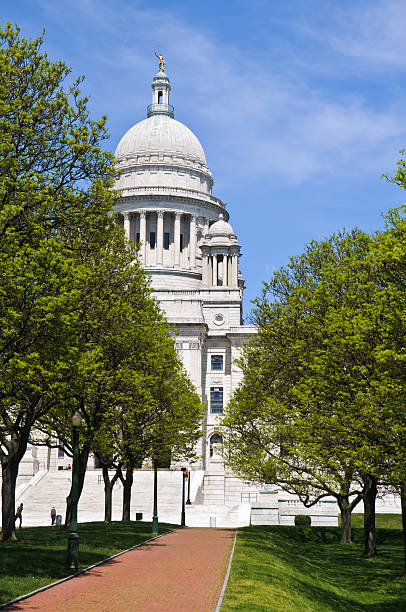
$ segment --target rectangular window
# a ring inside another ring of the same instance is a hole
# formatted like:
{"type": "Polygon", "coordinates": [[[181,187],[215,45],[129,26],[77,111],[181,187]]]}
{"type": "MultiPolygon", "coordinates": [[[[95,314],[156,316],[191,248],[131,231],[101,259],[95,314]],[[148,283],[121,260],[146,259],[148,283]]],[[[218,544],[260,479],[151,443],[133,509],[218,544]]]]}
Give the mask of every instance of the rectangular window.
{"type": "Polygon", "coordinates": [[[59,443],[58,452],[58,457],[64,457],[65,455],[64,446],[62,442],[59,443]]]}
{"type": "Polygon", "coordinates": [[[164,233],[164,248],[165,250],[169,250],[170,236],[170,234],[168,233],[164,233]]]}
{"type": "Polygon", "coordinates": [[[210,387],[210,397],[211,413],[223,413],[223,387],[210,387]]]}
{"type": "Polygon", "coordinates": [[[136,234],[136,243],[139,244],[140,242],[140,234],[138,231],[136,234]]]}
{"type": "Polygon", "coordinates": [[[155,232],[150,232],[150,247],[151,249],[155,249],[156,243],[156,236],[155,232]]]}
{"type": "Polygon", "coordinates": [[[214,371],[222,371],[223,369],[223,355],[211,355],[211,370],[214,371]]]}
{"type": "Polygon", "coordinates": [[[180,234],[180,252],[184,251],[183,250],[183,234],[180,234]]]}

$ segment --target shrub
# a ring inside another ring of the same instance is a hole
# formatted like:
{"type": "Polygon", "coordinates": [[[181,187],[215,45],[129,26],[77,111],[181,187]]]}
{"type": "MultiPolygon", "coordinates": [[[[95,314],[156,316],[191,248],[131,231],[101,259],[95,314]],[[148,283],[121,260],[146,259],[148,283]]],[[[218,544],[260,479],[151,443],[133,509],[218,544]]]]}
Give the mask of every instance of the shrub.
{"type": "Polygon", "coordinates": [[[307,515],[296,515],[294,520],[295,526],[310,526],[311,524],[311,517],[307,515]]]}

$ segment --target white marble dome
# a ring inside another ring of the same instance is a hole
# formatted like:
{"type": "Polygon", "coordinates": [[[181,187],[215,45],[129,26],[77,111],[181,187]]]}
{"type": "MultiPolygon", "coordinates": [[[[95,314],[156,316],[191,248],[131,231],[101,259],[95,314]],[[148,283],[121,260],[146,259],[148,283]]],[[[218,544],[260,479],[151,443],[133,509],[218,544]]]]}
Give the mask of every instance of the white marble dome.
{"type": "Polygon", "coordinates": [[[212,246],[229,245],[236,244],[237,240],[232,227],[229,223],[225,221],[222,213],[220,213],[219,220],[215,222],[211,225],[205,238],[205,243],[212,246]]]}
{"type": "Polygon", "coordinates": [[[209,229],[208,233],[210,237],[227,237],[235,235],[232,227],[229,223],[224,220],[224,216],[220,212],[219,220],[212,224],[209,229]]]}
{"type": "Polygon", "coordinates": [[[125,195],[126,190],[132,190],[133,195],[143,190],[156,193],[160,189],[178,194],[183,191],[187,197],[197,196],[212,199],[213,177],[207,165],[204,150],[198,139],[192,131],[182,123],[174,119],[174,108],[169,102],[170,84],[166,73],[158,73],[152,80],[152,104],[147,107],[147,118],[132,126],[121,139],[115,151],[118,174],[115,187],[125,195]]]}
{"type": "Polygon", "coordinates": [[[120,141],[116,150],[115,155],[118,160],[123,158],[130,157],[144,153],[150,154],[157,153],[164,153],[189,159],[200,164],[206,165],[206,158],[202,147],[198,139],[190,129],[180,122],[164,114],[155,114],[131,127],[120,141]]]}

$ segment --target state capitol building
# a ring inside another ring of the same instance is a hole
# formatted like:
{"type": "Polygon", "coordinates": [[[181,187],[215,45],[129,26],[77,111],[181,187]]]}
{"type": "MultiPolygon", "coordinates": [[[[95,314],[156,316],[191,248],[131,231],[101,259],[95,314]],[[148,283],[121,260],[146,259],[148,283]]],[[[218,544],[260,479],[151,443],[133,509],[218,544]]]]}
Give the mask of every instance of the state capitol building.
{"type": "Polygon", "coordinates": [[[114,209],[121,216],[127,238],[140,244],[140,259],[151,277],[152,288],[176,334],[176,346],[182,358],[184,365],[206,408],[201,443],[198,454],[201,458],[200,469],[210,471],[214,460],[218,471],[219,467],[216,445],[221,444],[221,437],[217,432],[218,419],[236,386],[241,381],[241,374],[234,362],[240,347],[255,331],[254,327],[244,326],[242,316],[242,302],[243,282],[239,269],[240,248],[224,203],[212,194],[213,178],[200,142],[191,130],[174,118],[174,110],[169,101],[171,88],[168,76],[161,70],[152,79],[152,103],[147,109],[147,118],[133,126],[121,139],[115,153],[120,177],[115,185],[122,194],[114,209]]]}
{"type": "MultiPolygon", "coordinates": [[[[242,314],[242,298],[244,283],[239,270],[240,247],[224,202],[212,194],[213,178],[200,142],[190,129],[174,118],[174,109],[170,102],[171,86],[160,55],[160,68],[152,83],[152,102],[147,108],[147,118],[132,126],[121,139],[115,153],[118,176],[115,187],[121,194],[114,207],[117,221],[122,224],[127,238],[139,244],[139,258],[150,276],[152,289],[176,335],[176,347],[205,407],[201,438],[196,449],[199,460],[192,465],[192,505],[188,507],[187,524],[208,526],[209,514],[217,518],[217,526],[235,526],[247,524],[292,524],[296,513],[312,513],[312,524],[338,524],[336,503],[322,502],[307,512],[297,499],[271,486],[242,482],[225,467],[221,455],[222,438],[219,429],[219,421],[224,408],[243,376],[236,363],[241,347],[256,331],[255,327],[244,325],[242,314]]],[[[22,501],[34,520],[42,521],[42,511],[36,510],[39,505],[56,504],[61,511],[70,486],[68,469],[71,461],[62,448],[30,447],[21,463],[16,499],[22,501]]],[[[103,487],[95,458],[90,458],[83,492],[79,504],[79,514],[86,520],[95,520],[103,511],[103,487]]],[[[159,477],[162,489],[160,512],[163,520],[177,522],[177,515],[173,513],[179,498],[179,465],[162,472],[159,477]]],[[[136,509],[145,511],[145,520],[150,520],[152,476],[151,470],[136,470],[134,480],[136,509]]],[[[113,514],[118,518],[120,501],[114,492],[113,514]]]]}

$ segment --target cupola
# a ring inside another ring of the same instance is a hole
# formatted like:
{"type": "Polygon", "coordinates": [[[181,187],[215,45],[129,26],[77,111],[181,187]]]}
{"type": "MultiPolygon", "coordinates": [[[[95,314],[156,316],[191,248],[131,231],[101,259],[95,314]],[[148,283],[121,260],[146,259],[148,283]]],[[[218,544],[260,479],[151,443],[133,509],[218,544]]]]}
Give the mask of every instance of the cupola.
{"type": "Polygon", "coordinates": [[[169,96],[171,89],[169,79],[165,72],[160,71],[153,77],[153,81],[151,85],[152,91],[152,104],[147,107],[147,117],[150,117],[154,115],[161,114],[174,118],[174,110],[173,106],[169,104],[169,96]]]}
{"type": "Polygon", "coordinates": [[[210,287],[216,287],[225,286],[236,289],[239,285],[238,268],[238,259],[240,255],[240,248],[237,242],[237,238],[230,224],[224,220],[224,215],[220,213],[218,221],[212,224],[205,236],[200,246],[202,255],[202,266],[203,270],[202,277],[203,286],[210,287]]]}

